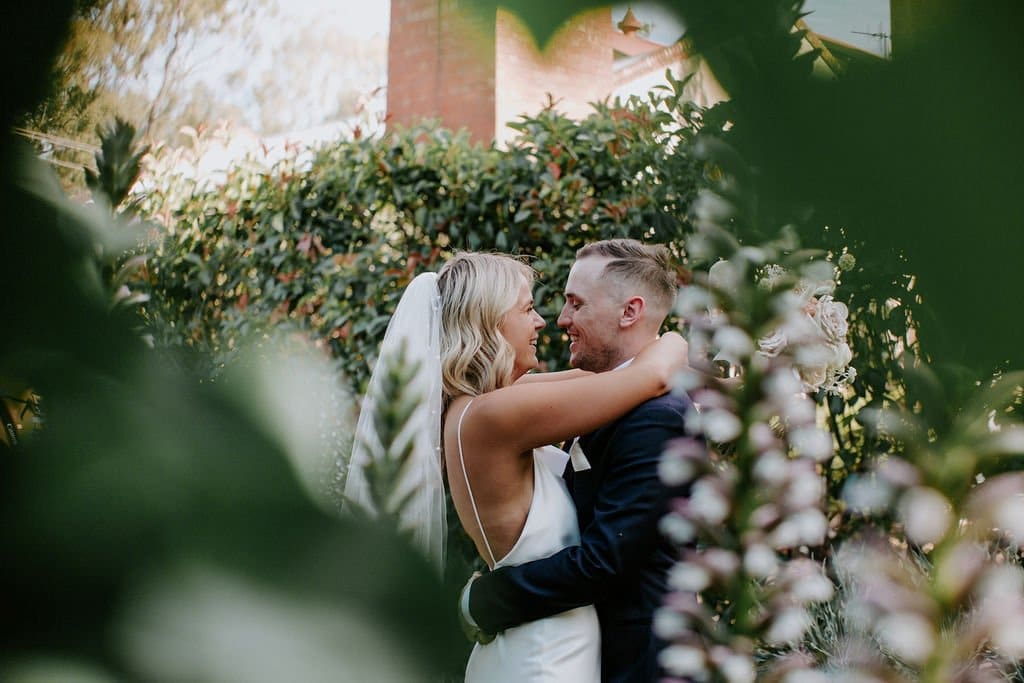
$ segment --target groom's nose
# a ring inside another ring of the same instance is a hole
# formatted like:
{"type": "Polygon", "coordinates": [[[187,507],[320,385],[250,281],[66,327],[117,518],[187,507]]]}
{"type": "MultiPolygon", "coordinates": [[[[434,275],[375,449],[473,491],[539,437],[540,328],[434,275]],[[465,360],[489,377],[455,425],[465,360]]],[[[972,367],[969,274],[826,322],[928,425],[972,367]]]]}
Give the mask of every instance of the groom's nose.
{"type": "Polygon", "coordinates": [[[558,327],[562,328],[566,328],[572,323],[571,317],[569,314],[569,307],[567,302],[561,310],[556,323],[558,327]]]}

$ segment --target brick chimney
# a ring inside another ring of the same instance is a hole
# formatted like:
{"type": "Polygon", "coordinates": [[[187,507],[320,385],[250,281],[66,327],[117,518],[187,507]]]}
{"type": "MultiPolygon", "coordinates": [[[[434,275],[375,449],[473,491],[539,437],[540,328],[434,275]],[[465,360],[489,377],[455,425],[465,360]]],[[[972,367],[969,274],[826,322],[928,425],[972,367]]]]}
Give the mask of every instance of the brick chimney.
{"type": "Polygon", "coordinates": [[[467,127],[475,140],[489,141],[494,135],[495,78],[494,19],[461,9],[467,3],[456,0],[392,0],[388,57],[388,90],[387,95],[388,127],[412,125],[427,118],[439,118],[444,126],[455,129],[467,127]]]}
{"type": "Polygon", "coordinates": [[[490,17],[471,10],[471,0],[392,0],[389,50],[387,107],[389,128],[410,125],[427,118],[439,118],[443,126],[454,129],[467,128],[473,139],[486,144],[507,139],[513,132],[504,125],[523,113],[536,114],[548,101],[551,93],[559,110],[571,116],[585,116],[590,110],[589,103],[606,97],[613,87],[613,53],[608,39],[612,29],[610,8],[587,12],[568,21],[553,37],[542,55],[526,27],[512,14],[502,9],[490,17]]]}

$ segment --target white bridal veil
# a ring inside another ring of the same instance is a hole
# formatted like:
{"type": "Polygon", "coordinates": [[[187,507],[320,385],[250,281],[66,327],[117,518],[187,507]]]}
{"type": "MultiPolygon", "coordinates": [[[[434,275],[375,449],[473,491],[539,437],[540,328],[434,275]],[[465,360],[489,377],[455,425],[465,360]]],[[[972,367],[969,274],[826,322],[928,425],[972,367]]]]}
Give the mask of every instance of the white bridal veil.
{"type": "Polygon", "coordinates": [[[396,488],[396,495],[412,494],[400,513],[400,527],[411,534],[413,541],[439,570],[443,570],[446,529],[444,489],[441,462],[440,437],[442,398],[440,355],[440,300],[436,273],[423,273],[415,278],[406,288],[388,326],[360,411],[345,487],[346,498],[372,514],[376,513],[363,468],[369,461],[387,457],[387,447],[398,453],[411,443],[413,450],[396,488]],[[403,397],[416,397],[420,402],[392,444],[382,444],[375,426],[375,418],[380,405],[383,380],[388,368],[400,362],[410,365],[418,362],[418,367],[410,382],[400,390],[403,397]]]}

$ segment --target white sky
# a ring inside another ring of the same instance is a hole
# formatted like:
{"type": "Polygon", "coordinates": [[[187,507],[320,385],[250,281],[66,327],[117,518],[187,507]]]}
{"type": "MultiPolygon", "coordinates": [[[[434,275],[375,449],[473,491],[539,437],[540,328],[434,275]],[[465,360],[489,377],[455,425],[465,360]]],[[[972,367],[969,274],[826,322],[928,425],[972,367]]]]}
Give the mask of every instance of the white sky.
{"type": "Polygon", "coordinates": [[[864,50],[881,55],[886,54],[891,46],[887,39],[861,34],[866,33],[881,33],[891,36],[889,0],[805,0],[804,10],[812,13],[805,19],[812,29],[816,32],[856,46],[864,50]]]}
{"type": "MultiPolygon", "coordinates": [[[[815,32],[856,46],[864,50],[882,55],[882,39],[864,35],[853,32],[890,34],[889,0],[805,0],[804,11],[811,14],[804,19],[815,32]]],[[[684,31],[682,24],[663,6],[656,2],[641,1],[613,4],[613,22],[618,22],[630,6],[640,22],[651,24],[650,39],[660,43],[669,43],[677,39],[684,31]]]]}
{"type": "Polygon", "coordinates": [[[390,6],[389,0],[281,0],[280,15],[303,20],[310,19],[323,23],[327,27],[338,30],[341,35],[387,35],[389,28],[390,6]]]}

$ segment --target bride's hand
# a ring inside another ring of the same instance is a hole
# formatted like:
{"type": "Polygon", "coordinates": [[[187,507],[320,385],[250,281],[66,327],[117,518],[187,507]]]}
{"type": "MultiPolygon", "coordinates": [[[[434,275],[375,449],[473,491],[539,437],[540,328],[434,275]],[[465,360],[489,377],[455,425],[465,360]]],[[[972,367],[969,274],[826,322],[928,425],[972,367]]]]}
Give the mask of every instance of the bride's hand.
{"type": "Polygon", "coordinates": [[[682,369],[688,366],[688,343],[682,336],[675,332],[669,332],[662,335],[643,349],[635,358],[633,362],[650,367],[660,376],[668,389],[675,374],[682,369]]]}

